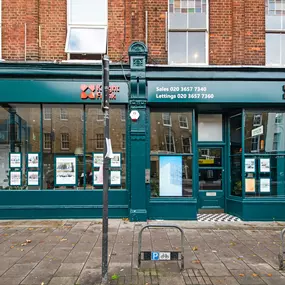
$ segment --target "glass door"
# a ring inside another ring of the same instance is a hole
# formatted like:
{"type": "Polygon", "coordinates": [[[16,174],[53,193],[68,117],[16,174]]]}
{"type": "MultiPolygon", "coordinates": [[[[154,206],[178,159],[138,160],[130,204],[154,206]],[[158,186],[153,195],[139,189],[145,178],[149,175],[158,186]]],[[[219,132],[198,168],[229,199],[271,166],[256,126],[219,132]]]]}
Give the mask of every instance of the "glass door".
{"type": "Polygon", "coordinates": [[[207,146],[201,146],[198,148],[199,160],[199,209],[224,209],[224,174],[223,151],[223,147],[211,145],[211,147],[207,146]]]}

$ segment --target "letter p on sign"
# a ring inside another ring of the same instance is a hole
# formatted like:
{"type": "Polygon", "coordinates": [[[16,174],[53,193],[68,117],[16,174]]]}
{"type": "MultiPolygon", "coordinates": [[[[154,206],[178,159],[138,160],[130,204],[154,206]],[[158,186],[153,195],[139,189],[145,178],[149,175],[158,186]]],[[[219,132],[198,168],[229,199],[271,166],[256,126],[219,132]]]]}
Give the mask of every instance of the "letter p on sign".
{"type": "Polygon", "coordinates": [[[151,260],[159,260],[159,252],[152,252],[151,255],[151,260]]]}

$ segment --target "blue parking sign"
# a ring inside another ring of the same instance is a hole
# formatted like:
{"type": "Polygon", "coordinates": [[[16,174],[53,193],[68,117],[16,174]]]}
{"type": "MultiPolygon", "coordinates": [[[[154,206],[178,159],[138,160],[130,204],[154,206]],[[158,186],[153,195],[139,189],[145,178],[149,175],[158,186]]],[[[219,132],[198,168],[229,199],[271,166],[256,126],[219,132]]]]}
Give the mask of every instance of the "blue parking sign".
{"type": "Polygon", "coordinates": [[[159,252],[151,252],[151,260],[159,260],[159,252]]]}

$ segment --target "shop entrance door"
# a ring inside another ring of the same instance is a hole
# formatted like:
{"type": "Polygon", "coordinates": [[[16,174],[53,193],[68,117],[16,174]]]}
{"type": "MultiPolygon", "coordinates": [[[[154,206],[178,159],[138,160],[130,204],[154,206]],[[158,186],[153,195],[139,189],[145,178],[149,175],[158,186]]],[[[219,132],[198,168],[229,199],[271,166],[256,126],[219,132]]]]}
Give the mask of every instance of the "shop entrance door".
{"type": "Polygon", "coordinates": [[[224,189],[224,150],[224,146],[218,145],[205,146],[199,145],[198,149],[199,157],[199,208],[205,210],[224,210],[224,196],[225,198],[224,189]]]}

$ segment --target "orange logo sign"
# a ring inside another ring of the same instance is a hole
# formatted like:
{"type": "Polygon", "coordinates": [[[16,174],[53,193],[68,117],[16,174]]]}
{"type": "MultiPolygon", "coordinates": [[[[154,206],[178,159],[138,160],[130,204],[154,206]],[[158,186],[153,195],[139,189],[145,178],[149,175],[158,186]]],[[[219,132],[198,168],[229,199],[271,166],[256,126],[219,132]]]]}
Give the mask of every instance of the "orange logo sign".
{"type": "MultiPolygon", "coordinates": [[[[99,84],[95,85],[90,84],[92,85],[81,84],[81,88],[80,86],[81,92],[81,99],[85,100],[86,99],[102,99],[102,85],[99,84]]],[[[109,99],[112,100],[116,100],[116,96],[119,91],[120,91],[120,87],[118,86],[109,86],[109,99]]]]}

